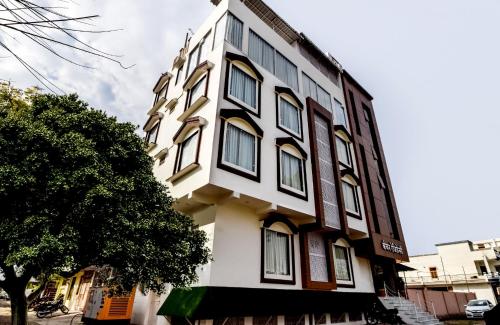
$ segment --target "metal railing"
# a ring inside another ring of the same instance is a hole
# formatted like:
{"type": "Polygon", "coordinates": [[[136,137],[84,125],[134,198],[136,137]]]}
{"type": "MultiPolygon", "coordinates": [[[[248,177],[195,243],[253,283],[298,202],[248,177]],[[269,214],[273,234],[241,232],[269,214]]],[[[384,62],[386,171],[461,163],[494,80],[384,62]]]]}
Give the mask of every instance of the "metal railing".
{"type": "Polygon", "coordinates": [[[411,277],[406,276],[404,279],[407,285],[423,284],[432,283],[442,283],[447,284],[470,282],[487,282],[489,279],[500,278],[499,272],[488,273],[480,274],[476,273],[464,274],[439,274],[434,276],[430,275],[411,277]]]}

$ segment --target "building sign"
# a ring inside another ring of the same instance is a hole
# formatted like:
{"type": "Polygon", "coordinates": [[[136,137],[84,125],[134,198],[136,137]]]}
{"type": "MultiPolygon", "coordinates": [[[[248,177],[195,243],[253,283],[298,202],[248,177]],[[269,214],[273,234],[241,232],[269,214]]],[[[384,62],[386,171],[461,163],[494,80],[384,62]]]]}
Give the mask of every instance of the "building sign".
{"type": "Polygon", "coordinates": [[[384,240],[382,240],[381,245],[382,245],[382,249],[389,252],[396,253],[402,255],[404,254],[402,246],[394,243],[392,242],[387,242],[384,240]]]}

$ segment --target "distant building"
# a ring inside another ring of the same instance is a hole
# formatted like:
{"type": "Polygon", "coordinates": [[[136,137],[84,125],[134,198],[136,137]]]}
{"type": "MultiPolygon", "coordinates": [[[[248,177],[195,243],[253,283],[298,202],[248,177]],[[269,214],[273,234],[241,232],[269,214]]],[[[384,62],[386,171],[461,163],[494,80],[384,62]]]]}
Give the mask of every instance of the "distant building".
{"type": "Polygon", "coordinates": [[[436,244],[437,249],[437,253],[433,254],[429,254],[410,256],[410,262],[404,264],[415,269],[415,271],[407,271],[399,274],[405,279],[408,288],[427,288],[433,290],[468,292],[475,292],[478,299],[488,299],[494,303],[499,302],[500,290],[498,283],[500,276],[500,238],[477,241],[472,242],[468,240],[438,244],[436,244]]]}
{"type": "MultiPolygon", "coordinates": [[[[202,25],[186,42],[168,71],[162,74],[154,87],[154,100],[148,111],[144,128],[148,154],[155,159],[154,170],[156,177],[168,186],[177,210],[189,215],[208,235],[213,261],[199,268],[199,280],[191,290],[174,289],[164,296],[136,294],[132,322],[138,324],[166,324],[165,315],[170,322],[206,324],[304,325],[338,323],[363,324],[363,313],[386,287],[397,288],[396,261],[407,260],[407,253],[370,94],[330,55],[320,50],[304,35],[295,30],[261,0],[213,0],[214,9],[202,25]]],[[[311,22],[322,28],[332,22],[311,22]]],[[[332,24],[332,31],[343,32],[332,24]]]]}

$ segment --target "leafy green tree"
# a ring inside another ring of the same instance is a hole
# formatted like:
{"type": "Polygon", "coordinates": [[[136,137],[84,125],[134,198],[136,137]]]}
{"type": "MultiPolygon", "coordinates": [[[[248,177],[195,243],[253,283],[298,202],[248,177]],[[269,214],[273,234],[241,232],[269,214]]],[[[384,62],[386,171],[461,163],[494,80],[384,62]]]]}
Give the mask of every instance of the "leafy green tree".
{"type": "Polygon", "coordinates": [[[117,290],[129,290],[138,283],[145,289],[161,293],[166,282],[180,287],[196,281],[195,267],[208,262],[210,255],[205,245],[207,235],[193,223],[192,219],[177,212],[172,207],[172,199],[168,194],[166,187],[157,181],[152,172],[152,159],[145,153],[143,141],[134,133],[135,127],[129,123],[122,123],[100,111],[91,108],[74,94],[65,96],[42,94],[32,90],[23,92],[4,83],[0,87],[0,285],[11,297],[13,324],[27,324],[27,301],[24,289],[31,278],[46,278],[52,274],[69,274],[91,265],[113,267],[115,276],[108,280],[108,287],[117,290]]]}

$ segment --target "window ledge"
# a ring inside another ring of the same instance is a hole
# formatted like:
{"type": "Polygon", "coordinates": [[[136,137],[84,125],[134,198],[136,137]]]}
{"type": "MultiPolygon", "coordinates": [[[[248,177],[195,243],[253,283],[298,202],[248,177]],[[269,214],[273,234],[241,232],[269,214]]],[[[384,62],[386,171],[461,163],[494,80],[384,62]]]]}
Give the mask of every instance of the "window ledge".
{"type": "Polygon", "coordinates": [[[176,56],[173,62],[173,68],[179,68],[186,60],[187,52],[187,48],[182,48],[181,50],[180,48],[179,54],[180,55],[176,56]]]}
{"type": "Polygon", "coordinates": [[[159,152],[154,155],[154,158],[157,159],[161,157],[162,156],[166,156],[168,153],[168,148],[164,148],[159,151],[159,152]]]}
{"type": "Polygon", "coordinates": [[[199,78],[200,77],[214,66],[213,62],[208,61],[204,61],[198,65],[187,79],[183,86],[183,90],[187,91],[189,89],[194,85],[199,78]]]}
{"type": "Polygon", "coordinates": [[[165,72],[167,73],[162,74],[157,82],[154,87],[153,90],[154,93],[158,93],[169,79],[171,79],[173,75],[169,72],[165,72]]]}
{"type": "Polygon", "coordinates": [[[176,182],[178,180],[192,171],[198,168],[201,165],[198,163],[191,163],[191,164],[187,166],[170,177],[166,180],[172,183],[176,182]]]}
{"type": "Polygon", "coordinates": [[[153,106],[148,112],[147,114],[149,115],[153,114],[166,102],[166,98],[165,97],[161,97],[153,106]]]}
{"type": "Polygon", "coordinates": [[[353,139],[349,131],[346,127],[345,125],[341,124],[335,124],[334,126],[334,130],[337,131],[339,131],[345,134],[345,136],[350,140],[348,141],[353,142],[353,139]]]}
{"type": "Polygon", "coordinates": [[[191,115],[197,110],[205,104],[208,100],[209,99],[205,96],[200,96],[197,100],[188,107],[177,119],[177,120],[182,122],[191,115]]]}
{"type": "Polygon", "coordinates": [[[157,146],[157,143],[146,143],[146,152],[150,152],[151,150],[157,146]]]}
{"type": "Polygon", "coordinates": [[[170,110],[174,109],[178,102],[178,98],[173,98],[166,104],[166,108],[170,110]]]}

